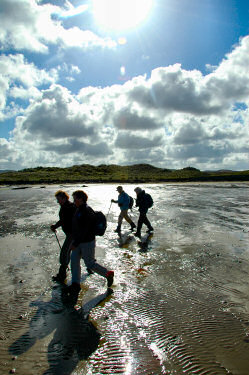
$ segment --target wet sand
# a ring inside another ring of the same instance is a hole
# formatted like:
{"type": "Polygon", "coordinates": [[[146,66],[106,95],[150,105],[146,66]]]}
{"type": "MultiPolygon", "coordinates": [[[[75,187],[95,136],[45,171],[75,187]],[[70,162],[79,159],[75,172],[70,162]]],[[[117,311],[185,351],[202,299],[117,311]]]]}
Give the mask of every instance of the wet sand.
{"type": "MultiPolygon", "coordinates": [[[[106,281],[97,275],[88,276],[82,263],[82,289],[74,306],[65,302],[62,297],[62,287],[52,281],[51,276],[57,273],[59,249],[56,239],[48,226],[57,221],[58,208],[53,195],[60,187],[71,193],[81,186],[35,186],[25,189],[0,188],[0,211],[1,215],[0,240],[1,261],[0,326],[0,374],[7,374],[13,368],[20,375],[39,374],[138,374],[228,374],[249,375],[249,257],[248,208],[249,184],[201,184],[145,185],[146,191],[152,194],[155,204],[148,215],[155,229],[155,234],[147,236],[144,229],[141,241],[134,237],[128,229],[128,224],[124,223],[121,238],[113,232],[116,226],[119,209],[113,203],[108,216],[108,228],[105,236],[97,239],[96,257],[100,263],[116,271],[112,295],[106,295],[106,281]]],[[[89,195],[89,204],[97,210],[108,212],[111,198],[116,198],[115,185],[91,185],[83,188],[89,195]]],[[[134,185],[127,185],[124,189],[134,197],[134,185]]],[[[131,215],[136,221],[139,215],[135,209],[131,215]]],[[[63,242],[64,234],[58,231],[59,241],[63,242]]]]}

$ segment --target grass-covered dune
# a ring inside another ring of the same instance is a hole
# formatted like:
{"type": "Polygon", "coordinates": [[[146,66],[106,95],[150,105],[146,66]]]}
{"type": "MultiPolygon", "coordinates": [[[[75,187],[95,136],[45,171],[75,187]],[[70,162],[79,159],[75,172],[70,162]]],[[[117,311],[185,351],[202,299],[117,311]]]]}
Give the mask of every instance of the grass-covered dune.
{"type": "Polygon", "coordinates": [[[173,170],[155,167],[148,164],[139,164],[127,166],[107,165],[92,166],[87,164],[77,165],[65,168],[51,167],[41,167],[19,170],[21,171],[9,171],[0,173],[0,185],[26,184],[77,183],[103,182],[101,183],[116,182],[129,183],[164,182],[217,181],[249,181],[249,170],[245,171],[220,171],[204,172],[194,168],[189,167],[178,170],[173,170]]]}

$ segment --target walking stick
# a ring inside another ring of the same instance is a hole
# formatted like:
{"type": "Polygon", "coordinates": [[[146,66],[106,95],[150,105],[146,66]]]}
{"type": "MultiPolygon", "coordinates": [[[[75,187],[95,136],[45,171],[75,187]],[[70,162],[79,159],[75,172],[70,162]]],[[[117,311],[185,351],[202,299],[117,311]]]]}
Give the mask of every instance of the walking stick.
{"type": "Polygon", "coordinates": [[[111,202],[108,212],[106,216],[106,220],[107,219],[111,208],[112,202],[111,202]]]}
{"type": "Polygon", "coordinates": [[[57,231],[54,232],[59,246],[61,251],[61,249],[62,249],[58,238],[56,232],[57,231]]]}

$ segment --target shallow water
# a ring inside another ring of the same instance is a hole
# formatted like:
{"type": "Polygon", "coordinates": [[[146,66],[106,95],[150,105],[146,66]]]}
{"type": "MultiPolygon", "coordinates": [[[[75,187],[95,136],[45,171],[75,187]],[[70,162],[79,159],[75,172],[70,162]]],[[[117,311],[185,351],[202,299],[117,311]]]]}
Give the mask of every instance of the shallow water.
{"type": "MultiPolygon", "coordinates": [[[[106,281],[97,275],[87,276],[82,264],[82,288],[75,307],[63,303],[61,287],[51,281],[51,276],[57,272],[59,247],[55,237],[48,227],[56,222],[59,208],[53,194],[61,187],[70,193],[82,187],[78,185],[35,187],[24,189],[0,188],[0,247],[1,255],[0,332],[0,373],[5,374],[15,368],[17,373],[22,375],[37,374],[138,374],[201,374],[249,374],[249,230],[248,226],[249,208],[249,184],[214,184],[157,184],[143,186],[154,198],[154,205],[148,216],[155,230],[154,234],[149,236],[144,233],[140,241],[130,233],[128,224],[124,223],[121,237],[114,233],[119,210],[116,204],[109,205],[111,198],[116,198],[116,185],[90,185],[83,188],[89,195],[89,203],[95,209],[108,213],[108,227],[105,236],[97,239],[96,256],[99,262],[115,271],[113,294],[106,296],[106,281]]],[[[134,185],[124,185],[126,191],[134,197],[134,185]]],[[[139,217],[136,208],[131,214],[135,221],[139,217]]],[[[59,242],[63,242],[64,234],[58,230],[59,242]]]]}

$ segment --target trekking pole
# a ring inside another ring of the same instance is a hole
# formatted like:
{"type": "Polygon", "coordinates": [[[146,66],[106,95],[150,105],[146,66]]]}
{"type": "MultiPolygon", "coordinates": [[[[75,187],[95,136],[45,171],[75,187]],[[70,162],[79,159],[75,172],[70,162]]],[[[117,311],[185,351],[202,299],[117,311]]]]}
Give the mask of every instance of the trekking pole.
{"type": "Polygon", "coordinates": [[[111,208],[112,202],[112,200],[108,211],[108,212],[106,216],[106,220],[108,216],[111,208]]]}
{"type": "Polygon", "coordinates": [[[57,231],[54,232],[59,246],[61,251],[61,249],[62,249],[58,238],[56,232],[57,231]]]}

